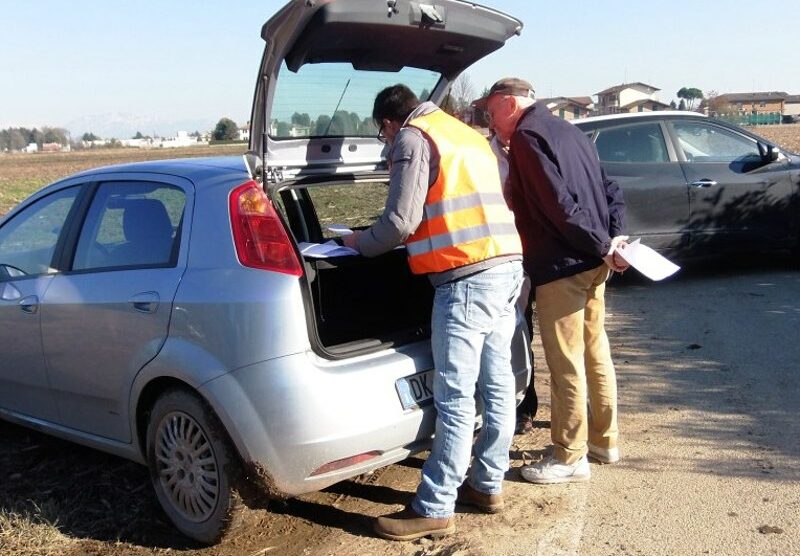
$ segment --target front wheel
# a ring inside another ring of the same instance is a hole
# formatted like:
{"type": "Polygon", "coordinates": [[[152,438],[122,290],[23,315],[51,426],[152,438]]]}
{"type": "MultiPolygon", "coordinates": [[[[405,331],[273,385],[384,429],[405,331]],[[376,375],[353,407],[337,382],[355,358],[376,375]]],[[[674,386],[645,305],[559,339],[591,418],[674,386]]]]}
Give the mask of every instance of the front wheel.
{"type": "Polygon", "coordinates": [[[175,389],[167,391],[157,399],[150,414],[147,432],[147,458],[151,479],[160,504],[178,530],[189,537],[204,544],[216,544],[229,529],[238,510],[239,498],[233,487],[239,476],[239,464],[223,427],[207,404],[196,395],[188,391],[175,389]]]}

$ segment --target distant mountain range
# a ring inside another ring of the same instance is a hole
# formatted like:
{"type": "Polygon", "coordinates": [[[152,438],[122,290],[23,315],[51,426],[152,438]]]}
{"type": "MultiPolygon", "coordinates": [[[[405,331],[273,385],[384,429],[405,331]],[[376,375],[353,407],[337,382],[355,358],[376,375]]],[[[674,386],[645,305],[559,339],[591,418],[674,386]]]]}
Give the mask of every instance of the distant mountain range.
{"type": "MultiPolygon", "coordinates": [[[[90,132],[102,138],[108,139],[112,138],[121,139],[131,138],[138,132],[150,136],[173,136],[178,131],[186,131],[190,133],[196,131],[202,132],[212,130],[221,116],[216,118],[168,120],[156,117],[145,117],[122,113],[106,113],[102,114],[84,116],[69,122],[64,127],[70,131],[73,139],[80,138],[85,132],[90,132]]],[[[244,121],[236,123],[243,125],[244,121]]]]}

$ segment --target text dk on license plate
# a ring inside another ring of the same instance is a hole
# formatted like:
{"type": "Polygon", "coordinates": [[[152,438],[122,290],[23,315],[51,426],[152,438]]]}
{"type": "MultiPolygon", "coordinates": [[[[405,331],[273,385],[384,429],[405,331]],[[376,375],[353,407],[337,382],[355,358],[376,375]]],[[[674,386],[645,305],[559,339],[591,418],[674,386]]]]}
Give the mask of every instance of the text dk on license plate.
{"type": "Polygon", "coordinates": [[[420,406],[431,400],[433,396],[433,370],[429,370],[396,380],[396,388],[400,398],[401,403],[404,409],[408,409],[420,406]]]}

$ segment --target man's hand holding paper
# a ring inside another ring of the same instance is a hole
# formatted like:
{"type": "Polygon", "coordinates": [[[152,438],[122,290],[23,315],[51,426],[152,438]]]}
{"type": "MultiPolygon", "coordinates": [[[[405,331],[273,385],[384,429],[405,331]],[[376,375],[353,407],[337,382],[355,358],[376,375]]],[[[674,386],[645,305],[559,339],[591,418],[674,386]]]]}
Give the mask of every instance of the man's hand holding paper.
{"type": "Polygon", "coordinates": [[[622,273],[629,267],[629,263],[618,253],[619,249],[627,245],[628,236],[617,236],[611,239],[611,247],[608,254],[603,259],[604,261],[613,271],[622,273]]]}
{"type": "Polygon", "coordinates": [[[630,243],[621,244],[614,250],[614,254],[617,254],[628,263],[650,279],[656,281],[661,280],[675,273],[680,267],[676,265],[661,255],[651,248],[643,244],[638,239],[630,243]]]}

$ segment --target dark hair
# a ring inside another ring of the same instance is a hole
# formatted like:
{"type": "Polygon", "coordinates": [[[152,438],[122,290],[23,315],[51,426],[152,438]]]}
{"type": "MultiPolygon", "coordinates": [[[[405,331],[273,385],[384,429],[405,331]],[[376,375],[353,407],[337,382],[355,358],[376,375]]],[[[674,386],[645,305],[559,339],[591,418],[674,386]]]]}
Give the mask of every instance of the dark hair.
{"type": "Polygon", "coordinates": [[[408,116],[420,103],[416,95],[406,86],[401,84],[397,84],[386,88],[379,92],[375,99],[372,116],[377,125],[380,126],[383,119],[388,119],[394,121],[404,122],[408,116]]]}

